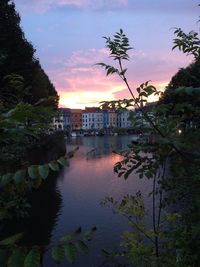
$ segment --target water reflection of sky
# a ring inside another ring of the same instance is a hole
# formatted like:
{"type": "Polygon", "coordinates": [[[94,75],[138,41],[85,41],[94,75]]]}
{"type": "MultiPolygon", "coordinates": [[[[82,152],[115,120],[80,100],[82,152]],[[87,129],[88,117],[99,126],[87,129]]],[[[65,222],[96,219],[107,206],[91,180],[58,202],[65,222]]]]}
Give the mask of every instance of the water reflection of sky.
{"type": "MultiPolygon", "coordinates": [[[[119,149],[124,149],[131,138],[130,136],[123,137],[96,137],[77,139],[71,140],[67,147],[70,149],[78,145],[79,149],[74,158],[70,159],[70,166],[65,168],[58,179],[58,187],[61,193],[63,201],[63,205],[59,219],[55,230],[53,234],[55,240],[63,234],[69,231],[73,231],[81,225],[85,231],[96,224],[98,230],[95,235],[93,240],[90,245],[90,254],[81,256],[74,267],[97,266],[101,261],[99,256],[101,248],[105,248],[112,247],[119,243],[122,231],[128,228],[128,224],[126,220],[120,216],[113,213],[111,209],[99,204],[107,196],[112,196],[119,200],[126,193],[134,194],[139,190],[143,191],[145,198],[148,194],[150,185],[148,181],[139,179],[134,173],[126,182],[123,178],[117,177],[113,170],[113,165],[122,158],[121,156],[112,153],[108,151],[112,143],[112,148],[119,149]],[[87,160],[87,152],[96,147],[99,147],[101,151],[97,157],[95,155],[87,160]],[[106,154],[104,149],[102,148],[106,148],[106,154]]],[[[58,266],[48,261],[48,267],[58,266]]],[[[66,263],[60,266],[68,266],[66,263]]]]}

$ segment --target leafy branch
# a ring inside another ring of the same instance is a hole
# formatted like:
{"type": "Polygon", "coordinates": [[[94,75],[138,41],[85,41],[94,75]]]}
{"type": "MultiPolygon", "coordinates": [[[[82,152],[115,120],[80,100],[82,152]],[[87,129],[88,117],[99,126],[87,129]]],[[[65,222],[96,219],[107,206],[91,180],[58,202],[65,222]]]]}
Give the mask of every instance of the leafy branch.
{"type": "MultiPolygon", "coordinates": [[[[125,102],[126,106],[136,106],[143,116],[145,121],[149,122],[155,131],[160,136],[164,139],[167,139],[167,136],[144,110],[143,107],[143,102],[147,102],[147,98],[151,95],[158,95],[161,93],[152,85],[150,85],[148,81],[140,85],[136,90],[138,94],[138,97],[135,97],[131,88],[128,82],[125,74],[127,69],[123,69],[123,60],[129,60],[128,51],[133,48],[129,44],[129,40],[124,33],[122,29],[115,34],[113,40],[109,37],[102,37],[106,39],[106,46],[110,52],[110,57],[118,61],[119,69],[112,66],[108,65],[104,63],[99,63],[95,64],[105,68],[107,75],[117,73],[124,82],[126,84],[127,88],[130,93],[132,98],[130,102],[125,102]]],[[[183,157],[187,157],[172,141],[170,144],[171,148],[183,157]]],[[[102,108],[106,108],[110,106],[110,103],[113,108],[117,102],[112,101],[110,102],[106,101],[102,103],[102,108]]],[[[118,107],[123,105],[119,102],[118,107]]]]}
{"type": "MultiPolygon", "coordinates": [[[[30,247],[20,245],[19,243],[23,238],[23,233],[19,233],[8,237],[0,241],[0,259],[1,267],[11,266],[20,267],[39,267],[42,260],[42,255],[44,251],[43,247],[36,246],[30,247]]],[[[87,253],[89,248],[87,243],[92,239],[93,235],[96,230],[96,227],[93,227],[88,231],[82,234],[82,230],[80,226],[76,231],[64,235],[59,239],[58,244],[51,246],[51,255],[53,260],[57,263],[62,263],[65,259],[72,264],[76,261],[77,255],[79,252],[87,253]]]]}
{"type": "Polygon", "coordinates": [[[175,28],[174,34],[178,36],[173,40],[174,44],[174,45],[172,49],[173,51],[176,47],[177,48],[184,53],[185,53],[188,55],[193,55],[196,61],[197,60],[198,60],[200,56],[200,40],[197,32],[191,31],[187,34],[183,32],[184,31],[180,28],[175,28]]]}

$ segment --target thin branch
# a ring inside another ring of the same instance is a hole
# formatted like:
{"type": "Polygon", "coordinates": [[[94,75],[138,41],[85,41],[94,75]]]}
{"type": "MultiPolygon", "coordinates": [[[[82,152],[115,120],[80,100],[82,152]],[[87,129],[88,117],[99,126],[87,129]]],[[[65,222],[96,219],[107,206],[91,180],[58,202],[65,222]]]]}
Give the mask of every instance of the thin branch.
{"type": "MultiPolygon", "coordinates": [[[[151,119],[144,111],[137,102],[138,101],[136,101],[136,105],[143,115],[144,117],[153,127],[160,135],[161,137],[166,138],[166,136],[154,123],[151,119]]],[[[133,99],[136,100],[136,98],[135,97],[132,91],[128,82],[127,81],[125,74],[123,74],[123,69],[121,59],[118,59],[119,64],[120,68],[122,74],[120,75],[119,73],[120,78],[124,81],[133,99]]],[[[171,147],[179,154],[185,158],[188,159],[192,160],[190,158],[186,157],[186,155],[181,152],[173,143],[171,143],[171,147]]]]}
{"type": "MultiPolygon", "coordinates": [[[[160,227],[161,214],[162,210],[162,196],[163,190],[160,191],[159,205],[158,218],[157,225],[157,229],[161,228],[160,227]]],[[[162,179],[162,181],[165,176],[166,169],[166,165],[167,157],[163,164],[163,168],[162,179]]]]}
{"type": "Polygon", "coordinates": [[[134,222],[128,215],[124,214],[122,215],[129,220],[139,232],[140,232],[154,244],[155,244],[155,242],[148,234],[143,231],[143,229],[142,229],[137,225],[138,224],[134,222]]]}
{"type": "Polygon", "coordinates": [[[156,257],[159,257],[159,253],[158,238],[158,232],[156,228],[156,219],[155,204],[155,197],[156,183],[156,179],[157,175],[155,173],[153,180],[153,226],[155,237],[155,242],[154,240],[156,255],[156,257]]]}

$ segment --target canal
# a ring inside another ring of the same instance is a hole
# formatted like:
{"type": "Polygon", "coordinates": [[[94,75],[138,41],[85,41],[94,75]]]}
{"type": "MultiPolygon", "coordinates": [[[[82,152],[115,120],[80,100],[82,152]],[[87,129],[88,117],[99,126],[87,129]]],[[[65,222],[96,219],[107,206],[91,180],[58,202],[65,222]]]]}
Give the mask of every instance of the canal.
{"type": "MultiPolygon", "coordinates": [[[[74,157],[70,161],[70,165],[62,170],[57,179],[56,188],[56,197],[55,199],[58,203],[54,218],[54,224],[51,231],[50,238],[50,244],[47,248],[44,258],[44,267],[54,267],[59,266],[50,258],[50,247],[59,240],[60,237],[66,233],[74,231],[81,225],[83,232],[88,230],[95,225],[97,228],[92,240],[89,244],[89,253],[85,254],[80,254],[74,267],[98,267],[103,260],[101,256],[101,249],[109,249],[116,248],[121,240],[121,236],[124,230],[129,228],[127,220],[121,216],[113,213],[112,209],[101,205],[101,201],[107,196],[112,196],[118,200],[124,195],[128,193],[133,194],[140,190],[146,199],[150,189],[150,181],[139,179],[136,174],[130,175],[129,179],[125,181],[122,177],[120,179],[113,171],[113,165],[121,159],[121,156],[112,152],[112,150],[124,150],[131,141],[132,136],[106,136],[102,137],[85,137],[66,139],[66,145],[68,151],[78,146],[79,148],[74,157]]],[[[65,261],[59,267],[72,266],[65,261]]],[[[147,201],[147,207],[151,210],[150,202],[147,201]]],[[[50,200],[50,203],[54,200],[50,200]]]]}

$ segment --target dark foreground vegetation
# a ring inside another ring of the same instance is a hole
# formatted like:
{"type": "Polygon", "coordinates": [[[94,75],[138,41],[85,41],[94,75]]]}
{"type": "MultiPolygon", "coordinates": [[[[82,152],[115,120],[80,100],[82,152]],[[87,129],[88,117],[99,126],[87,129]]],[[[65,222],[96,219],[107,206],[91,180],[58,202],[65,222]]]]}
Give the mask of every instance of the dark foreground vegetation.
{"type": "MultiPolygon", "coordinates": [[[[66,155],[64,137],[61,133],[51,134],[50,128],[50,124],[57,109],[59,99],[56,90],[41,66],[39,61],[35,56],[35,50],[33,46],[25,37],[20,25],[20,19],[19,15],[15,10],[15,6],[13,2],[8,0],[1,0],[0,3],[0,151],[0,241],[0,266],[19,267],[34,267],[42,265],[42,256],[45,250],[45,246],[49,244],[49,235],[52,229],[51,223],[61,203],[61,199],[55,190],[56,176],[53,172],[57,172],[68,163],[68,153],[66,155]],[[41,204],[47,212],[45,217],[40,214],[40,210],[41,204]],[[41,232],[41,226],[45,223],[45,231],[41,232]],[[47,210],[48,205],[51,205],[51,211],[47,210]],[[40,236],[39,240],[35,236],[40,236]],[[41,240],[47,240],[42,243],[41,240]],[[37,221],[40,216],[41,220],[37,221]],[[45,187],[45,191],[41,189],[45,187]]],[[[75,258],[74,249],[75,243],[80,250],[88,250],[85,242],[89,239],[94,229],[84,235],[85,241],[79,240],[73,243],[71,241],[78,237],[80,240],[81,228],[69,235],[62,237],[58,245],[52,247],[52,257],[59,262],[63,257],[67,258],[69,262],[73,262],[75,258]]]]}
{"type": "MultiPolygon", "coordinates": [[[[105,205],[110,205],[120,214],[126,217],[130,222],[131,230],[124,232],[123,239],[118,251],[112,251],[102,250],[105,260],[102,266],[193,267],[198,267],[200,260],[200,214],[199,210],[200,204],[200,153],[199,149],[200,131],[200,75],[200,41],[197,33],[193,32],[186,34],[180,29],[175,30],[174,48],[178,47],[183,53],[194,55],[194,62],[186,68],[179,71],[172,79],[164,93],[158,92],[154,86],[146,82],[136,89],[138,95],[134,95],[126,77],[126,70],[123,66],[123,61],[129,59],[128,53],[131,48],[128,39],[122,30],[114,35],[113,39],[105,38],[111,56],[118,65],[113,66],[102,63],[97,63],[106,70],[107,75],[116,74],[124,81],[130,93],[130,99],[102,103],[102,108],[122,109],[130,107],[137,107],[140,112],[138,116],[132,115],[131,120],[135,128],[152,137],[151,142],[144,141],[131,143],[126,151],[120,151],[123,160],[115,164],[114,171],[121,177],[128,179],[132,173],[137,172],[141,179],[152,179],[152,189],[149,193],[149,198],[152,202],[152,212],[146,210],[144,201],[140,191],[135,195],[125,195],[122,199],[117,201],[109,196],[103,201],[105,205]],[[159,94],[160,99],[157,105],[147,110],[142,108],[150,95],[159,94]],[[146,216],[152,217],[152,226],[146,224],[146,216]]],[[[49,130],[52,117],[57,110],[58,100],[57,92],[34,55],[35,50],[31,43],[27,41],[20,27],[20,16],[16,13],[14,4],[8,0],[1,0],[0,9],[0,146],[1,151],[0,158],[0,267],[33,267],[42,266],[42,259],[52,226],[46,221],[47,228],[46,237],[47,242],[43,243],[34,239],[27,239],[28,232],[22,229],[38,216],[37,209],[31,207],[34,197],[34,192],[41,190],[45,183],[55,183],[55,178],[53,174],[68,164],[69,155],[65,153],[63,136],[59,134],[51,135],[49,130]]],[[[88,251],[87,244],[96,228],[85,233],[79,228],[74,232],[61,237],[58,243],[51,248],[53,259],[59,263],[66,259],[71,263],[75,262],[77,251],[88,251]]],[[[55,202],[49,202],[52,206],[52,213],[48,217],[53,217],[61,202],[59,195],[52,191],[50,193],[55,202]]],[[[40,224],[35,223],[35,228],[28,229],[32,233],[40,231],[40,224]]]]}
{"type": "Polygon", "coordinates": [[[123,160],[115,164],[114,169],[118,176],[131,179],[130,175],[135,172],[143,179],[152,179],[152,189],[149,193],[149,198],[152,202],[152,211],[146,210],[144,201],[140,191],[135,195],[125,195],[122,200],[117,201],[111,197],[105,199],[104,204],[111,206],[115,211],[127,218],[133,230],[124,232],[120,251],[104,251],[104,256],[110,260],[112,266],[185,266],[198,267],[200,260],[200,221],[199,210],[200,206],[199,189],[200,152],[199,148],[200,126],[200,82],[199,78],[200,64],[200,41],[197,33],[192,31],[186,34],[178,27],[175,33],[174,45],[173,49],[178,48],[186,54],[191,54],[194,58],[193,63],[186,68],[179,71],[171,80],[164,93],[159,91],[147,81],[136,88],[137,96],[133,92],[126,77],[126,70],[123,66],[124,60],[129,60],[128,52],[131,48],[128,39],[122,30],[116,33],[113,38],[105,37],[106,47],[110,50],[110,55],[118,65],[109,65],[102,63],[97,64],[104,68],[107,75],[117,74],[126,85],[131,98],[122,100],[102,103],[102,108],[111,108],[122,109],[134,106],[141,112],[130,115],[132,124],[140,129],[141,133],[151,135],[151,141],[132,142],[126,151],[122,151],[123,160]],[[148,98],[151,94],[159,96],[159,101],[149,109],[143,108],[148,98]],[[152,226],[146,223],[146,216],[152,217],[152,226]]]}

